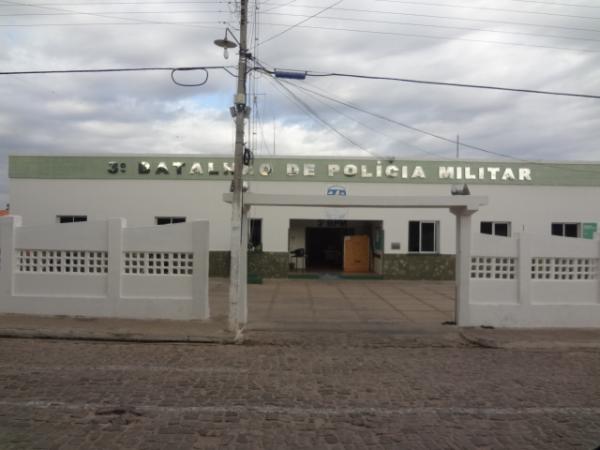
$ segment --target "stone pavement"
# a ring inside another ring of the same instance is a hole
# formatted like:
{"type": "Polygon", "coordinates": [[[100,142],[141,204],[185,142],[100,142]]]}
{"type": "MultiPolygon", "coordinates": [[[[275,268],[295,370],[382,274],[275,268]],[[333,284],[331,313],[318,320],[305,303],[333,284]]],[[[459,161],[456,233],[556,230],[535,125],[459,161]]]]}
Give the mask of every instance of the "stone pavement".
{"type": "Polygon", "coordinates": [[[0,449],[5,450],[74,450],[303,449],[520,449],[593,449],[600,445],[600,353],[591,350],[559,351],[501,350],[460,346],[407,348],[395,345],[386,335],[298,332],[298,342],[270,340],[267,332],[254,332],[255,338],[246,345],[163,344],[12,339],[0,339],[0,449]]]}

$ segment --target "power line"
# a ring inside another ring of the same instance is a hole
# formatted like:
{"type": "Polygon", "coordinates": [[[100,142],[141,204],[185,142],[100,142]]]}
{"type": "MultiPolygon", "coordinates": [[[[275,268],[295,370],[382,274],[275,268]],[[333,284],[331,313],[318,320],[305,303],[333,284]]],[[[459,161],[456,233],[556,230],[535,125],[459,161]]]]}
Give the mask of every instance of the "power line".
{"type": "Polygon", "coordinates": [[[578,4],[566,3],[552,2],[533,0],[512,0],[510,1],[517,2],[537,4],[551,5],[558,6],[568,7],[591,8],[600,8],[600,6],[596,5],[588,5],[578,4]]]}
{"type": "Polygon", "coordinates": [[[220,69],[232,74],[229,70],[233,66],[188,66],[186,67],[149,67],[127,68],[90,69],[47,70],[33,71],[14,71],[0,72],[0,75],[23,75],[56,74],[96,73],[138,72],[149,71],[171,71],[171,80],[177,85],[186,87],[199,86],[203,86],[208,80],[208,71],[220,69]],[[205,75],[203,80],[198,83],[191,83],[191,84],[179,82],[175,77],[176,72],[185,72],[188,71],[203,71],[205,75]]]}
{"type": "Polygon", "coordinates": [[[488,11],[503,12],[509,12],[513,13],[537,15],[554,16],[572,18],[595,20],[600,20],[600,17],[581,16],[537,11],[529,11],[508,9],[476,6],[459,5],[436,3],[415,1],[403,0],[376,0],[382,2],[400,4],[407,4],[423,6],[431,6],[453,8],[462,8],[488,11]]]}
{"type": "MultiPolygon", "coordinates": [[[[296,69],[290,69],[290,71],[301,73],[308,77],[340,77],[375,80],[401,82],[431,85],[437,85],[451,87],[473,88],[480,89],[496,90],[513,92],[528,93],[547,95],[575,97],[581,98],[600,99],[600,95],[596,95],[564,92],[558,91],[549,91],[519,88],[511,88],[498,86],[474,84],[446,82],[413,79],[394,77],[356,74],[332,72],[328,73],[320,73],[296,69]]],[[[262,67],[259,69],[276,76],[276,71],[266,69],[262,67]]]]}
{"type": "MultiPolygon", "coordinates": [[[[336,17],[328,16],[319,16],[318,20],[331,20],[351,22],[357,22],[379,24],[410,26],[433,28],[483,32],[492,33],[538,37],[549,38],[573,40],[600,42],[600,39],[565,36],[523,32],[499,30],[494,30],[482,28],[462,27],[446,25],[403,22],[357,18],[336,17]]],[[[305,17],[310,17],[308,16],[299,14],[279,13],[262,13],[264,14],[282,16],[305,17]]]]}
{"type": "MultiPolygon", "coordinates": [[[[381,135],[389,139],[395,139],[386,134],[379,130],[349,115],[330,105],[322,100],[328,98],[324,95],[320,95],[316,92],[312,90],[308,89],[303,89],[299,86],[286,80],[285,80],[288,85],[296,88],[301,89],[305,92],[314,97],[322,104],[330,108],[338,114],[351,120],[363,127],[373,132],[381,135]]],[[[443,159],[447,159],[449,158],[438,153],[427,150],[413,144],[407,143],[405,141],[405,145],[413,147],[421,152],[426,154],[430,156],[435,156],[443,159]]]]}
{"type": "MultiPolygon", "coordinates": [[[[347,22],[355,22],[377,24],[383,24],[455,30],[484,32],[489,33],[526,36],[545,38],[583,41],[596,42],[600,42],[600,39],[557,35],[552,35],[537,33],[501,30],[433,24],[404,22],[358,18],[339,17],[327,16],[319,16],[318,20],[331,20],[347,22]]],[[[189,14],[220,14],[226,12],[223,10],[179,10],[176,11],[106,11],[102,14],[120,15],[145,15],[149,14],[164,15],[189,14]]],[[[63,12],[41,13],[22,13],[0,14],[0,17],[16,17],[59,16],[80,15],[86,13],[78,12],[63,12]]],[[[287,17],[302,17],[310,19],[315,17],[315,15],[292,14],[293,13],[262,12],[263,15],[271,15],[287,17]]],[[[192,24],[215,23],[215,21],[173,22],[155,21],[151,21],[150,24],[183,24],[187,25],[192,24]]],[[[4,26],[29,26],[30,24],[4,24],[4,26]]],[[[299,22],[296,26],[297,27],[304,22],[299,22]]],[[[31,24],[42,26],[47,24],[31,24]]],[[[591,31],[600,32],[600,30],[589,30],[591,31]]],[[[104,24],[115,24],[113,23],[101,23],[104,24]]],[[[125,21],[126,18],[119,18],[125,21]]]]}
{"type": "MultiPolygon", "coordinates": [[[[510,46],[526,47],[568,51],[592,53],[599,53],[600,50],[563,47],[544,45],[530,44],[515,42],[496,41],[490,40],[440,36],[384,31],[365,30],[348,28],[319,26],[299,25],[298,28],[315,29],[331,31],[337,31],[363,33],[381,35],[387,35],[408,37],[439,40],[450,41],[460,41],[510,46]]],[[[266,23],[265,21],[264,25],[281,26],[287,26],[277,23],[266,23]]]]}
{"type": "Polygon", "coordinates": [[[194,29],[206,29],[223,30],[223,27],[211,26],[202,25],[202,24],[209,23],[225,24],[225,22],[219,21],[208,21],[202,22],[157,22],[139,23],[117,22],[97,22],[75,23],[57,23],[35,24],[0,24],[0,28],[30,28],[53,27],[75,27],[98,26],[137,26],[160,25],[166,25],[170,26],[177,25],[195,25],[194,29]]]}
{"type": "Polygon", "coordinates": [[[320,10],[314,14],[309,16],[303,20],[297,23],[290,26],[282,31],[275,34],[265,39],[256,45],[261,45],[270,41],[284,34],[316,17],[322,13],[333,8],[343,2],[345,0],[338,0],[338,1],[320,10]]]}
{"type": "MultiPolygon", "coordinates": [[[[23,4],[17,6],[34,6],[38,7],[53,6],[79,6],[102,5],[136,5],[140,6],[149,5],[166,5],[165,1],[155,1],[133,2],[104,1],[100,2],[67,2],[49,3],[23,4]]],[[[167,5],[180,4],[225,4],[224,0],[192,0],[188,1],[169,1],[167,5]]],[[[16,6],[17,5],[4,4],[0,4],[0,7],[16,6]]]]}
{"type": "MultiPolygon", "coordinates": [[[[456,139],[447,138],[439,134],[435,133],[403,123],[384,115],[371,112],[348,102],[341,101],[325,94],[321,94],[296,83],[295,86],[300,89],[312,92],[328,99],[334,102],[380,119],[397,125],[443,141],[452,144],[456,144],[456,139]]],[[[495,151],[461,141],[459,145],[469,149],[504,158],[535,165],[551,167],[560,170],[596,175],[600,175],[600,171],[575,168],[548,162],[534,161],[495,151]]]]}
{"type": "MultiPolygon", "coordinates": [[[[31,4],[21,3],[10,0],[0,0],[2,3],[13,6],[20,6],[31,7],[54,11],[73,13],[78,14],[109,19],[123,20],[128,21],[132,23],[145,24],[155,24],[151,21],[141,19],[129,18],[116,17],[112,15],[108,15],[99,13],[81,12],[68,9],[48,6],[44,6],[31,4]]],[[[181,23],[181,25],[190,26],[187,24],[181,23]]],[[[2,25],[5,27],[11,25],[2,25]]]]}
{"type": "MultiPolygon", "coordinates": [[[[371,14],[394,15],[416,17],[432,18],[446,20],[491,23],[506,25],[517,25],[532,26],[542,28],[562,29],[566,30],[590,32],[600,33],[599,29],[586,28],[544,24],[539,24],[527,22],[486,19],[467,17],[469,18],[451,16],[427,14],[411,13],[395,11],[375,10],[355,8],[344,8],[339,7],[331,9],[336,11],[353,12],[361,14],[371,14]]],[[[311,5],[291,5],[290,7],[295,8],[314,9],[319,8],[311,5]]]]}
{"type": "Polygon", "coordinates": [[[288,97],[302,110],[309,115],[341,137],[352,145],[369,154],[378,158],[380,156],[375,155],[358,143],[343,133],[334,126],[325,120],[307,104],[281,82],[281,80],[271,78],[275,85],[284,90],[288,97]]]}

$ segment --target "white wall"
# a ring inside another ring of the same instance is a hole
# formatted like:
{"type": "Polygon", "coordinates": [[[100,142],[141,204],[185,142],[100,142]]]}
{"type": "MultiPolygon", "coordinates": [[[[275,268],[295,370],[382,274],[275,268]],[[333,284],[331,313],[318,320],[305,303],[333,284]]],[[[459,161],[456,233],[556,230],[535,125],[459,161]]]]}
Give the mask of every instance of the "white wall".
{"type": "Polygon", "coordinates": [[[105,317],[184,319],[209,319],[208,286],[208,221],[198,221],[181,224],[126,229],[124,219],[61,224],[23,226],[19,216],[0,217],[0,312],[54,315],[60,314],[105,317]]]}
{"type": "MultiPolygon", "coordinates": [[[[141,180],[52,180],[10,179],[11,208],[13,213],[22,216],[25,225],[55,224],[57,214],[88,215],[89,220],[99,220],[114,217],[125,217],[131,226],[154,225],[154,216],[186,216],[189,220],[206,219],[210,221],[210,250],[228,250],[229,243],[230,206],[222,201],[222,196],[229,188],[228,181],[141,180]]],[[[552,221],[600,222],[600,187],[502,186],[472,185],[471,194],[489,196],[489,204],[473,216],[473,232],[479,234],[479,223],[484,220],[511,221],[513,233],[524,231],[542,236],[550,236],[550,225],[552,221]]],[[[265,251],[288,251],[288,231],[290,219],[382,220],[385,234],[385,253],[407,253],[408,220],[440,220],[440,253],[451,254],[455,252],[455,217],[445,210],[417,209],[410,210],[261,207],[251,209],[250,217],[262,219],[263,247],[265,251]],[[391,242],[400,242],[400,250],[391,250],[391,242]]],[[[349,196],[370,195],[448,195],[451,186],[442,184],[343,183],[349,196]]],[[[259,193],[288,193],[325,195],[330,182],[289,182],[257,181],[251,183],[251,191],[259,193]]]]}
{"type": "Polygon", "coordinates": [[[570,239],[555,237],[541,237],[521,232],[512,238],[484,236],[474,236],[472,240],[470,274],[468,285],[468,320],[460,325],[489,325],[499,327],[600,327],[600,281],[599,270],[600,242],[596,240],[570,239]]]}

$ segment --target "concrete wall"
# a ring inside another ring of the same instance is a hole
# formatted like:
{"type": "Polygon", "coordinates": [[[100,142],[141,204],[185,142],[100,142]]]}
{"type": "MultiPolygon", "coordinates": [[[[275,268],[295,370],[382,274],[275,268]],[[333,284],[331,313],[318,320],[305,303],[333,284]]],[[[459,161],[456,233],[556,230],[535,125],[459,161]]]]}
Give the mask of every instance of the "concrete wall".
{"type": "Polygon", "coordinates": [[[55,315],[59,314],[106,317],[188,319],[209,317],[208,300],[208,248],[209,226],[207,220],[164,226],[125,228],[125,219],[114,219],[81,223],[22,226],[19,216],[0,217],[0,312],[55,315]]]}
{"type": "Polygon", "coordinates": [[[465,325],[489,325],[501,327],[600,327],[600,282],[599,269],[600,241],[553,237],[542,238],[524,233],[511,239],[485,236],[474,236],[472,242],[470,277],[468,281],[468,320],[465,325]]]}

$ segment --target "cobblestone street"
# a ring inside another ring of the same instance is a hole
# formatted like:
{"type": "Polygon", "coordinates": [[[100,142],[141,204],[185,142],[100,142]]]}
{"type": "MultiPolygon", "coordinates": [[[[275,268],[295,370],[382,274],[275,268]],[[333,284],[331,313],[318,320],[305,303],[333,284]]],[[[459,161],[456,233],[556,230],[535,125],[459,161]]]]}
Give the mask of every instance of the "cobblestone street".
{"type": "Polygon", "coordinates": [[[412,344],[381,334],[252,332],[245,345],[136,344],[14,339],[0,339],[0,449],[104,449],[313,448],[335,449],[384,448],[429,449],[499,448],[526,449],[570,448],[593,449],[600,445],[600,354],[596,351],[513,351],[476,348],[461,342],[449,342],[442,348],[412,344]]]}

